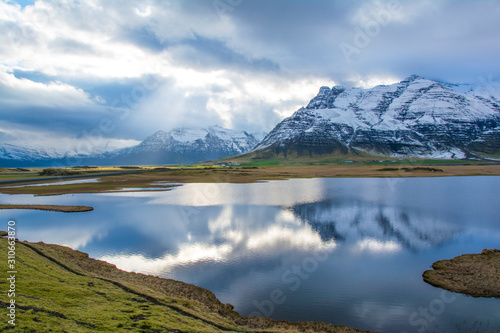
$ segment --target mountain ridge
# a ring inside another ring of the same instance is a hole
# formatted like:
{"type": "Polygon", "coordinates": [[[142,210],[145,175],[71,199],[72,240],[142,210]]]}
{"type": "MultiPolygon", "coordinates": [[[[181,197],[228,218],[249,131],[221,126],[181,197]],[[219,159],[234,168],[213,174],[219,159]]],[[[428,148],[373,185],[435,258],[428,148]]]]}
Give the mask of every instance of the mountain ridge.
{"type": "Polygon", "coordinates": [[[169,131],[160,130],[148,137],[137,145],[118,149],[100,154],[79,154],[68,152],[63,153],[49,148],[23,147],[10,144],[3,144],[0,148],[0,166],[7,167],[38,166],[70,166],[86,164],[111,165],[128,164],[182,164],[222,158],[247,152],[259,143],[262,135],[260,133],[252,134],[245,131],[230,130],[215,125],[206,128],[196,127],[175,128],[169,131]]]}
{"type": "Polygon", "coordinates": [[[249,153],[258,159],[268,159],[280,156],[287,158],[298,156],[335,155],[340,158],[349,159],[354,156],[371,156],[443,159],[500,158],[500,82],[484,82],[480,85],[450,83],[428,79],[417,75],[412,75],[399,82],[388,85],[379,85],[369,89],[338,86],[331,87],[321,86],[317,95],[308,104],[280,122],[266,135],[226,129],[216,125],[205,128],[176,128],[169,131],[157,131],[137,145],[97,154],[86,155],[73,152],[61,152],[51,148],[22,147],[11,144],[0,145],[0,166],[8,167],[33,166],[67,166],[87,164],[111,165],[128,164],[185,164],[217,159],[249,153]]]}
{"type": "Polygon", "coordinates": [[[461,159],[500,153],[500,89],[488,87],[475,87],[471,85],[457,85],[438,82],[415,75],[411,75],[401,82],[390,85],[380,85],[370,89],[352,88],[337,86],[330,88],[325,86],[321,87],[318,94],[309,103],[278,124],[252,152],[259,152],[267,149],[276,154],[318,155],[336,153],[343,155],[362,153],[394,157],[409,157],[461,159]]]}

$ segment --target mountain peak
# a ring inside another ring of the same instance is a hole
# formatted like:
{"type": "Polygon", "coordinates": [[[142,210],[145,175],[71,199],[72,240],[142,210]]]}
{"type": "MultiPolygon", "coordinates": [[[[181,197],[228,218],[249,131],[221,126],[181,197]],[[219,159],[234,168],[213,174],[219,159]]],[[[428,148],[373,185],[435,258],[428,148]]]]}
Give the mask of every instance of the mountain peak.
{"type": "Polygon", "coordinates": [[[331,108],[337,96],[347,89],[341,86],[335,86],[330,89],[330,88],[326,86],[322,86],[319,91],[318,95],[312,99],[306,108],[309,109],[318,109],[331,108]]]}
{"type": "Polygon", "coordinates": [[[493,154],[500,154],[500,102],[493,96],[497,90],[492,88],[480,94],[470,89],[451,89],[439,82],[416,75],[411,75],[399,83],[368,89],[336,87],[321,87],[317,96],[312,99],[306,108],[302,108],[276,126],[254,151],[273,146],[278,153],[284,149],[293,151],[297,154],[319,154],[337,152],[345,153],[363,151],[370,154],[390,156],[411,156],[437,158],[464,158],[478,153],[493,154]]]}
{"type": "Polygon", "coordinates": [[[321,94],[326,94],[330,93],[331,90],[330,87],[327,86],[324,86],[320,87],[320,89],[318,95],[321,94]]]}
{"type": "Polygon", "coordinates": [[[118,152],[112,158],[119,160],[138,160],[134,163],[149,164],[180,163],[190,163],[221,158],[248,152],[260,142],[254,136],[244,131],[239,131],[226,129],[218,125],[214,125],[207,128],[192,127],[175,128],[167,132],[161,130],[146,139],[138,145],[118,152]]]}
{"type": "Polygon", "coordinates": [[[424,77],[414,74],[413,74],[409,76],[402,81],[400,82],[411,82],[421,79],[425,79],[424,77]]]}
{"type": "Polygon", "coordinates": [[[159,130],[157,131],[152,135],[151,136],[151,137],[156,136],[164,136],[168,134],[166,132],[162,130],[159,130]]]}

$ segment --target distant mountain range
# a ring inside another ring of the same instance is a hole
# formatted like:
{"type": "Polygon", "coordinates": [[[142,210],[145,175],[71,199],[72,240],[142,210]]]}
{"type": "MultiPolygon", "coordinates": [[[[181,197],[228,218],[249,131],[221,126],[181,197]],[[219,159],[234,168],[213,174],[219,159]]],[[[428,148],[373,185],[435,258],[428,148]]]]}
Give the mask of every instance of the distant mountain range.
{"type": "Polygon", "coordinates": [[[208,160],[218,159],[247,152],[256,146],[262,138],[262,135],[254,134],[250,134],[244,131],[238,131],[226,129],[219,126],[212,126],[208,128],[177,128],[167,132],[159,131],[147,138],[138,145],[98,155],[93,157],[97,164],[101,165],[106,164],[148,164],[152,165],[159,164],[172,164],[193,163],[208,160]]]}
{"type": "Polygon", "coordinates": [[[458,85],[435,81],[413,75],[396,84],[377,86],[371,89],[347,88],[338,86],[331,88],[322,86],[319,93],[307,106],[300,109],[277,125],[253,151],[254,155],[261,158],[268,158],[281,155],[285,156],[333,154],[344,155],[370,154],[386,156],[438,158],[464,158],[482,156],[493,156],[500,157],[500,89],[490,86],[458,85]]]}
{"type": "Polygon", "coordinates": [[[409,157],[457,159],[485,157],[500,158],[500,86],[494,83],[476,86],[467,84],[452,84],[428,79],[413,75],[400,82],[390,85],[382,85],[367,89],[340,87],[321,87],[317,96],[291,116],[283,120],[268,135],[231,130],[216,126],[205,128],[178,128],[167,132],[159,131],[135,146],[93,155],[80,155],[59,152],[49,148],[28,147],[6,144],[0,145],[0,166],[7,167],[38,166],[65,166],[90,164],[103,165],[126,165],[183,164],[217,159],[247,153],[254,159],[266,159],[280,157],[292,158],[298,156],[313,157],[331,155],[347,158],[362,155],[393,157],[409,157]]]}
{"type": "Polygon", "coordinates": [[[207,128],[177,128],[167,132],[161,130],[147,138],[138,145],[100,154],[90,155],[79,155],[68,153],[64,154],[54,150],[31,147],[24,147],[7,144],[0,146],[0,166],[7,167],[40,166],[51,166],[98,165],[139,165],[178,164],[191,163],[222,158],[247,152],[256,146],[267,133],[258,133],[250,134],[244,131],[227,130],[219,126],[212,126],[207,128]]]}

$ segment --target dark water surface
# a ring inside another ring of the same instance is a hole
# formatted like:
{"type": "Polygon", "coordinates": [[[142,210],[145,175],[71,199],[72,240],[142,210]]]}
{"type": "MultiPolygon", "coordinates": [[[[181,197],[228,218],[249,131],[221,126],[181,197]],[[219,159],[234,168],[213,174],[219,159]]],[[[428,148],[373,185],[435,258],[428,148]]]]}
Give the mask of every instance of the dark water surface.
{"type": "Polygon", "coordinates": [[[478,253],[483,248],[500,248],[500,177],[451,177],[447,178],[360,179],[302,179],[244,184],[188,184],[167,192],[149,192],[69,195],[50,197],[16,196],[0,195],[1,202],[18,203],[91,205],[96,209],[90,213],[71,213],[13,210],[0,210],[0,215],[5,224],[11,218],[16,219],[19,239],[63,244],[88,253],[92,257],[108,261],[125,270],[147,273],[180,280],[210,289],[223,302],[231,303],[243,315],[264,315],[275,319],[324,321],[363,329],[387,332],[441,332],[500,332],[500,300],[470,297],[443,291],[423,282],[421,275],[434,261],[451,258],[466,253],[478,253]]]}

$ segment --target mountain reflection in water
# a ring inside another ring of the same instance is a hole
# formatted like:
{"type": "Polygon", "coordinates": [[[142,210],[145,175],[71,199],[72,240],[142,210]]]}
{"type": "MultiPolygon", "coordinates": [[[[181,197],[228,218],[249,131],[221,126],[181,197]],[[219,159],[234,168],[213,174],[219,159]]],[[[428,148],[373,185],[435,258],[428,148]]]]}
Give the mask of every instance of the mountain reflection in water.
{"type": "Polygon", "coordinates": [[[395,244],[391,248],[396,249],[401,246],[413,250],[420,250],[439,245],[448,240],[456,233],[456,227],[442,220],[396,207],[390,207],[362,202],[344,202],[333,200],[325,200],[320,202],[301,204],[291,207],[290,210],[305,223],[309,224],[320,234],[322,241],[336,240],[337,242],[356,241],[367,244],[366,240],[377,240],[378,242],[395,244]]]}

